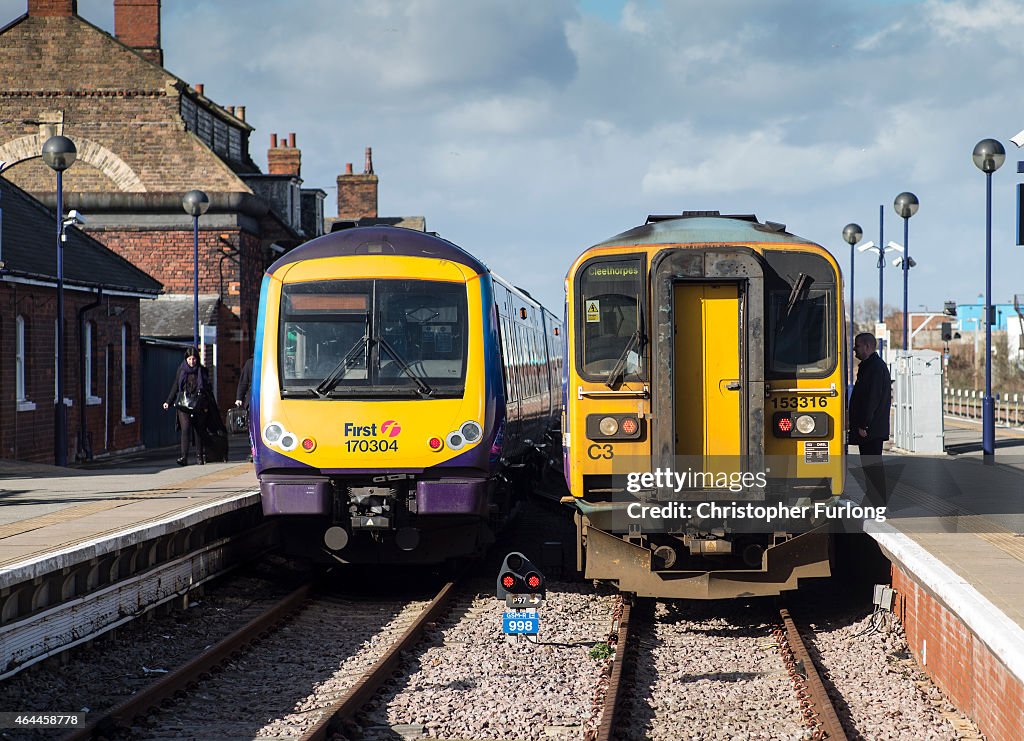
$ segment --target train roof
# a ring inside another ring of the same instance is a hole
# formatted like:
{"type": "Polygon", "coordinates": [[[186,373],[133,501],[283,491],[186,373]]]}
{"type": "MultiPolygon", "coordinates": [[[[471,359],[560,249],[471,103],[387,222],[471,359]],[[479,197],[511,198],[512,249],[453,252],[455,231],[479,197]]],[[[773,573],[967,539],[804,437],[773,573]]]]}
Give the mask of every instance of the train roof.
{"type": "Polygon", "coordinates": [[[595,247],[618,245],[638,245],[672,243],[787,243],[807,245],[815,243],[787,232],[785,225],[767,221],[762,223],[753,215],[721,215],[715,211],[685,212],[680,215],[649,215],[646,223],[598,243],[595,247]]]}
{"type": "Polygon", "coordinates": [[[404,228],[385,226],[368,226],[352,228],[330,233],[308,242],[286,253],[271,265],[267,272],[272,273],[286,265],[300,261],[333,257],[367,254],[384,254],[442,259],[465,265],[480,275],[490,272],[483,263],[465,250],[446,240],[426,233],[404,228]]]}

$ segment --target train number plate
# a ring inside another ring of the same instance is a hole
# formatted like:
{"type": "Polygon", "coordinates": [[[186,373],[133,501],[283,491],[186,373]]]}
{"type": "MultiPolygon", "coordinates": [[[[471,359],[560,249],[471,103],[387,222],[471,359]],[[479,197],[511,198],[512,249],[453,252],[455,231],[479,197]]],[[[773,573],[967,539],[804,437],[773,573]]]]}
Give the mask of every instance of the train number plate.
{"type": "Polygon", "coordinates": [[[819,396],[809,395],[802,395],[800,396],[774,396],[770,397],[771,405],[774,410],[799,410],[806,409],[810,410],[819,409],[824,409],[828,407],[829,397],[823,395],[819,396]]]}
{"type": "Polygon", "coordinates": [[[511,635],[536,635],[539,631],[539,619],[540,617],[538,612],[515,611],[505,611],[503,614],[503,633],[511,635]]]}

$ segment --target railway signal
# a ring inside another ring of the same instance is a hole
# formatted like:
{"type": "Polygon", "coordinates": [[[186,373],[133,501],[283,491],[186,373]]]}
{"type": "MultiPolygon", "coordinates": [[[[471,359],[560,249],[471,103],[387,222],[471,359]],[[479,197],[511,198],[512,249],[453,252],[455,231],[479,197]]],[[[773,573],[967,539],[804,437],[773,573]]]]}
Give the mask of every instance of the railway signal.
{"type": "Polygon", "coordinates": [[[545,580],[542,574],[522,553],[514,552],[508,554],[505,558],[498,576],[496,590],[498,599],[504,599],[506,603],[502,624],[503,632],[508,635],[536,635],[539,631],[539,608],[545,597],[545,580]]]}
{"type": "Polygon", "coordinates": [[[536,595],[541,601],[545,596],[545,579],[539,570],[522,553],[514,552],[507,555],[502,565],[497,582],[497,597],[504,600],[511,595],[536,595]]]}

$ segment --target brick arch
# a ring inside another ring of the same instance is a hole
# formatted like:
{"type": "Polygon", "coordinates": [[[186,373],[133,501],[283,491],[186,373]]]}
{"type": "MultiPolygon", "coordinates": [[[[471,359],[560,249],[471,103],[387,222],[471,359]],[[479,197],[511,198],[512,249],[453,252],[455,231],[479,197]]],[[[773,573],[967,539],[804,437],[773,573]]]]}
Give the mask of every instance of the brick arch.
{"type": "MultiPolygon", "coordinates": [[[[78,151],[78,159],[95,167],[114,182],[121,192],[147,192],[146,187],[131,167],[113,152],[102,145],[89,139],[76,137],[74,141],[78,151]]],[[[10,141],[0,146],[0,161],[5,162],[5,168],[29,159],[41,157],[42,146],[47,138],[40,134],[35,134],[10,141]]]]}

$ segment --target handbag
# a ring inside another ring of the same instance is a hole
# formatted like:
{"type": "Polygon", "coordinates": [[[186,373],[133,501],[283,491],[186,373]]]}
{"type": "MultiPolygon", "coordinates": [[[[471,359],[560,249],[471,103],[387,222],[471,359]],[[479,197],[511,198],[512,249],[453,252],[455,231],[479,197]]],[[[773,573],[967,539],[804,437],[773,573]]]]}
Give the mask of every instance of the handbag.
{"type": "Polygon", "coordinates": [[[200,400],[200,396],[198,392],[190,392],[183,390],[179,392],[175,402],[175,408],[180,411],[188,413],[193,413],[199,408],[200,400]]]}

